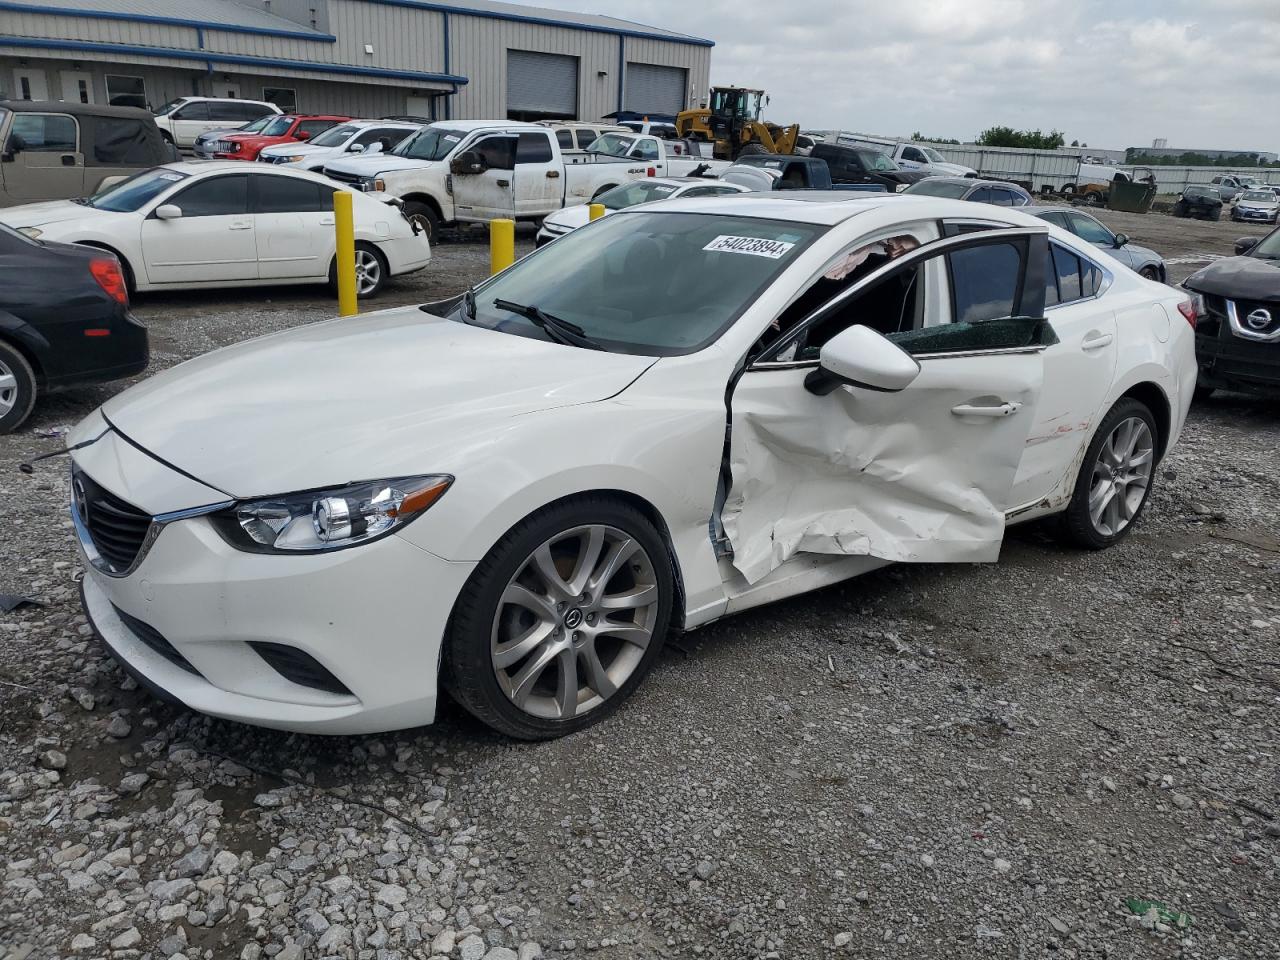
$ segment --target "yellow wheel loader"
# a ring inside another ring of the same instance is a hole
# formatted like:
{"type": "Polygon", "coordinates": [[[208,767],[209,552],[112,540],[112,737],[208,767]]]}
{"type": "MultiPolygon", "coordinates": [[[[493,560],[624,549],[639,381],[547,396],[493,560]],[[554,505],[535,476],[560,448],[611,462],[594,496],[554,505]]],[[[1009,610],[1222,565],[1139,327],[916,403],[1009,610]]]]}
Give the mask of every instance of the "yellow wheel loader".
{"type": "Polygon", "coordinates": [[[714,142],[714,158],[724,160],[734,160],[745,153],[793,154],[799,134],[799,124],[783,127],[760,120],[761,108],[769,101],[764,91],[733,87],[713,87],[710,92],[708,107],[680,112],[675,120],[678,137],[714,142]]]}

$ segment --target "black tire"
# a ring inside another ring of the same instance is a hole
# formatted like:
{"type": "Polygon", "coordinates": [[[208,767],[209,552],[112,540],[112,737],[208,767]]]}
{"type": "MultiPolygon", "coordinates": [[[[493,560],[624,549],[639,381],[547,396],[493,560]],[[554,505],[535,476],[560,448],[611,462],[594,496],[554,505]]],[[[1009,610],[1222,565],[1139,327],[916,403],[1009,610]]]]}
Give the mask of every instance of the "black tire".
{"type": "Polygon", "coordinates": [[[756,141],[752,141],[744,145],[739,152],[739,156],[765,154],[769,152],[763,145],[756,141]]]}
{"type": "Polygon", "coordinates": [[[1216,392],[1216,388],[1210,386],[1202,385],[1198,383],[1195,387],[1193,393],[1193,402],[1204,402],[1210,400],[1216,392]]]}
{"type": "Polygon", "coordinates": [[[1157,474],[1158,460],[1155,451],[1159,449],[1159,429],[1154,416],[1146,405],[1134,398],[1124,398],[1117,402],[1102,421],[1089,446],[1077,476],[1073,494],[1066,511],[1060,516],[1059,535],[1066,542],[1081,548],[1092,550],[1106,549],[1123,539],[1137,524],[1148,501],[1157,474]],[[1151,474],[1140,503],[1129,522],[1117,533],[1109,535],[1102,533],[1095,528],[1090,515],[1089,502],[1095,467],[1103,446],[1117,426],[1127,419],[1137,417],[1145,422],[1154,442],[1151,474]]]}
{"type": "Polygon", "coordinates": [[[443,651],[441,682],[456,701],[480,721],[506,735],[525,740],[544,740],[563,736],[603,720],[619,707],[642,681],[661,652],[671,617],[675,587],[666,545],[650,521],[636,508],[613,497],[591,494],[564,500],[538,511],[512,528],[490,551],[469,578],[455,604],[443,651]],[[500,686],[491,657],[492,628],[504,590],[539,547],[558,534],[588,524],[604,524],[624,532],[643,548],[651,563],[659,596],[651,637],[640,661],[616,691],[593,708],[570,719],[550,719],[534,716],[517,707],[500,686]]]}
{"type": "Polygon", "coordinates": [[[18,350],[8,343],[0,339],[0,376],[8,374],[14,377],[14,385],[0,392],[0,397],[9,408],[8,412],[0,417],[0,435],[12,432],[26,420],[34,406],[37,392],[36,378],[33,369],[26,359],[18,350]]]}
{"type": "Polygon", "coordinates": [[[1160,282],[1161,278],[1157,267],[1149,264],[1140,270],[1140,275],[1149,280],[1160,282]]]}
{"type": "MultiPolygon", "coordinates": [[[[357,251],[372,254],[377,260],[380,267],[375,286],[368,290],[362,292],[357,287],[357,299],[361,301],[371,299],[379,295],[385,287],[389,277],[389,270],[386,258],[376,246],[366,242],[360,241],[355,244],[357,251]]],[[[337,263],[336,256],[331,263],[329,274],[329,284],[331,292],[336,296],[338,288],[337,277],[337,263]]]]}
{"type": "Polygon", "coordinates": [[[1175,218],[1187,218],[1187,208],[1184,202],[1180,200],[1175,202],[1171,210],[1171,215],[1175,218]]]}
{"type": "Polygon", "coordinates": [[[166,130],[162,129],[159,131],[163,140],[171,146],[176,146],[173,136],[166,130]]]}
{"type": "Polygon", "coordinates": [[[1221,208],[1216,208],[1208,219],[1214,222],[1217,222],[1221,220],[1221,208]]]}
{"type": "Polygon", "coordinates": [[[429,244],[434,247],[438,243],[442,224],[439,214],[429,204],[418,201],[405,201],[404,210],[411,220],[415,220],[426,229],[429,244]]]}

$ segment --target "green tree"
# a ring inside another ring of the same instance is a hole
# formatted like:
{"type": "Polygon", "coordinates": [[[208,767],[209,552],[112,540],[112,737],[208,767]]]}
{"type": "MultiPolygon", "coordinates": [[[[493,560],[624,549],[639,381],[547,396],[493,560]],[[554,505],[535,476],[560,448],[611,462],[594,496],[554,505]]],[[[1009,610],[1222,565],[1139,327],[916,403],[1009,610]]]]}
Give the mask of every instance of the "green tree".
{"type": "Polygon", "coordinates": [[[977,145],[1031,149],[1056,149],[1065,145],[1065,138],[1061,131],[1053,130],[1046,134],[1039,129],[1032,131],[1021,131],[1005,126],[994,126],[982,132],[976,140],[977,145]]]}
{"type": "Polygon", "coordinates": [[[948,138],[934,137],[926,137],[920,131],[916,131],[911,136],[911,141],[933,143],[956,144],[960,144],[961,140],[948,138]]]}

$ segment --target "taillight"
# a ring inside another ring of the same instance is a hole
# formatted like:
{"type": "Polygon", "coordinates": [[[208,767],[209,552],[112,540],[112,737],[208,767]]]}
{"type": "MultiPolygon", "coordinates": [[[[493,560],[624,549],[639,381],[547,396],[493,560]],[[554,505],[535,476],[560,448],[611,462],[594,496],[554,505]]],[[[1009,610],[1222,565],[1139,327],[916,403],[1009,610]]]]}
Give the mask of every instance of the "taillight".
{"type": "Polygon", "coordinates": [[[108,295],[121,304],[127,306],[129,301],[127,285],[119,261],[113,258],[93,258],[89,265],[90,271],[96,281],[108,295]]]}
{"type": "Polygon", "coordinates": [[[1196,325],[1198,317],[1198,313],[1196,305],[1193,300],[1187,300],[1178,303],[1178,310],[1192,327],[1194,329],[1196,325]]]}

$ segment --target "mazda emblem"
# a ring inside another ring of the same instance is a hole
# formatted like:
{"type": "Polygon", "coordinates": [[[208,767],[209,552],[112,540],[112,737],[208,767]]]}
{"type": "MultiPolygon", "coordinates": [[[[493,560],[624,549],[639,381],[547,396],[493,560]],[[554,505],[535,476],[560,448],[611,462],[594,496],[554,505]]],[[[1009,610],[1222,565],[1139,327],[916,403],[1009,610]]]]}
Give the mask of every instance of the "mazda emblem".
{"type": "Polygon", "coordinates": [[[1271,313],[1265,309],[1257,309],[1246,316],[1246,323],[1253,330],[1260,331],[1265,329],[1272,324],[1273,319],[1271,313]]]}
{"type": "Polygon", "coordinates": [[[81,522],[87,526],[89,519],[89,510],[86,490],[81,479],[78,477],[73,480],[73,505],[81,522]]]}
{"type": "Polygon", "coordinates": [[[575,629],[581,625],[583,621],[583,615],[580,609],[575,608],[568,611],[564,618],[564,626],[570,630],[575,629]]]}

